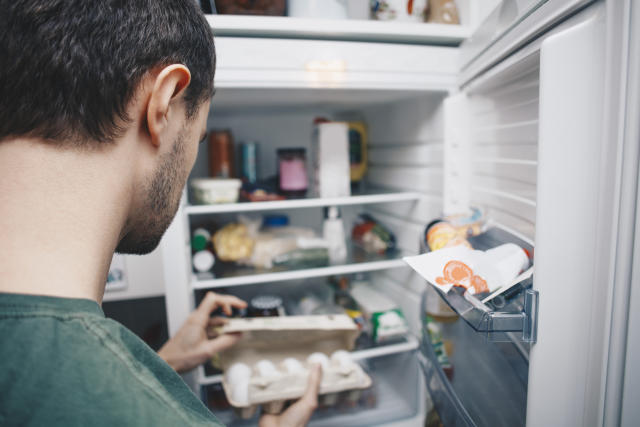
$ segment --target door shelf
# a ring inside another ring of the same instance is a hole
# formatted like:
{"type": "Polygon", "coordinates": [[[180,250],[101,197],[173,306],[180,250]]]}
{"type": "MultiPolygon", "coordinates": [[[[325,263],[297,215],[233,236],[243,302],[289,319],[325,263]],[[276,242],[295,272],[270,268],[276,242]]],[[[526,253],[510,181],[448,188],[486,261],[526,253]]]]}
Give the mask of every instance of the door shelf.
{"type": "Polygon", "coordinates": [[[289,17],[221,15],[207,15],[206,17],[216,36],[251,37],[263,37],[336,40],[378,42],[388,42],[418,44],[431,44],[457,46],[472,34],[469,26],[426,23],[389,22],[370,20],[338,20],[289,17]]]}
{"type": "MultiPolygon", "coordinates": [[[[523,274],[524,279],[510,288],[485,303],[473,295],[458,287],[452,287],[446,294],[440,291],[436,292],[440,298],[476,332],[486,334],[487,339],[491,341],[518,341],[526,343],[535,343],[537,339],[538,307],[539,297],[538,291],[532,289],[533,281],[532,276],[523,274]]],[[[517,244],[531,254],[535,253],[533,245],[501,228],[493,227],[483,233],[468,239],[474,249],[485,250],[507,243],[517,244]]],[[[423,307],[426,300],[426,292],[423,292],[423,307]]]]}
{"type": "Polygon", "coordinates": [[[214,267],[214,275],[210,273],[201,273],[192,277],[192,289],[203,289],[264,283],[307,279],[311,278],[360,273],[399,268],[407,268],[402,258],[404,253],[397,251],[384,254],[367,254],[359,248],[350,248],[348,260],[346,264],[294,270],[270,270],[247,267],[214,267]]]}
{"type": "MultiPolygon", "coordinates": [[[[413,351],[420,347],[420,343],[418,339],[412,335],[408,335],[406,339],[400,342],[377,346],[354,351],[351,352],[351,356],[354,361],[362,361],[370,359],[413,351]]],[[[223,378],[222,374],[212,375],[204,375],[204,369],[198,369],[198,383],[202,386],[221,383],[223,378]]]]}
{"type": "Polygon", "coordinates": [[[395,193],[385,193],[354,195],[348,197],[328,198],[309,198],[259,202],[245,202],[225,204],[205,205],[189,205],[184,208],[185,213],[189,215],[217,214],[226,213],[247,212],[298,209],[319,207],[357,205],[387,203],[415,201],[420,200],[421,194],[416,192],[397,192],[395,193]]]}
{"type": "Polygon", "coordinates": [[[423,318],[423,335],[418,360],[424,372],[428,392],[441,421],[445,425],[472,427],[488,425],[493,426],[525,426],[525,421],[528,379],[528,356],[520,351],[517,342],[488,342],[463,320],[437,322],[436,333],[441,343],[434,344],[430,333],[432,326],[423,318]],[[448,365],[445,369],[440,363],[436,348],[450,348],[448,355],[448,365]]]}

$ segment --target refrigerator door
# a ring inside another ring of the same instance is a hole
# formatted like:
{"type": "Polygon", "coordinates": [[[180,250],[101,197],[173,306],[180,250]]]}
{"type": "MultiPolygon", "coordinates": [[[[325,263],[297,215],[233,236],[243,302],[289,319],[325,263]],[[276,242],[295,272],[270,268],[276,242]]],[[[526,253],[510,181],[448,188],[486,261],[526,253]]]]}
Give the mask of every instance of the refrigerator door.
{"type": "Polygon", "coordinates": [[[473,36],[463,43],[461,47],[462,67],[460,82],[465,83],[480,75],[521,48],[527,43],[535,39],[594,1],[594,0],[503,0],[477,29],[473,36]]]}
{"type": "MultiPolygon", "coordinates": [[[[614,202],[611,192],[616,193],[616,146],[605,144],[607,112],[604,107],[607,96],[605,33],[607,16],[604,3],[583,10],[543,33],[511,40],[509,46],[522,46],[503,57],[493,46],[463,69],[463,91],[445,101],[445,207],[478,206],[485,209],[497,224],[520,236],[534,240],[536,258],[533,287],[540,295],[538,339],[529,352],[520,352],[522,365],[512,362],[504,350],[457,325],[459,321],[438,326],[444,341],[453,341],[452,378],[447,378],[428,342],[424,346],[427,383],[442,421],[457,425],[525,425],[595,425],[602,416],[606,376],[609,315],[607,310],[612,270],[614,202]],[[459,367],[475,366],[468,374],[493,369],[478,389],[473,381],[464,382],[459,367]],[[463,132],[455,127],[466,122],[470,130],[463,132]],[[514,418],[494,418],[508,415],[515,410],[514,418]],[[446,182],[456,182],[449,189],[446,182]]],[[[549,1],[534,10],[532,16],[559,2],[549,1]]],[[[525,19],[520,25],[525,36],[533,25],[525,19]]],[[[583,6],[588,2],[564,2],[575,7],[583,6]]],[[[511,29],[506,37],[516,37],[511,29]]]]}

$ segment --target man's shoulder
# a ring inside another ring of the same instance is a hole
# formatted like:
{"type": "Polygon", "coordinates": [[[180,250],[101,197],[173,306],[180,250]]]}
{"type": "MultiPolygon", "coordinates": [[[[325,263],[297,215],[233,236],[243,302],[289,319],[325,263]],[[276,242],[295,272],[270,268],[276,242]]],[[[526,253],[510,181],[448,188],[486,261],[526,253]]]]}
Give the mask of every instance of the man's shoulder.
{"type": "Polygon", "coordinates": [[[4,367],[0,376],[0,395],[8,415],[19,424],[80,425],[91,420],[91,425],[147,425],[189,425],[210,424],[216,420],[186,386],[179,376],[167,365],[141,340],[117,322],[92,314],[70,315],[43,312],[35,315],[0,318],[0,353],[4,367]]]}

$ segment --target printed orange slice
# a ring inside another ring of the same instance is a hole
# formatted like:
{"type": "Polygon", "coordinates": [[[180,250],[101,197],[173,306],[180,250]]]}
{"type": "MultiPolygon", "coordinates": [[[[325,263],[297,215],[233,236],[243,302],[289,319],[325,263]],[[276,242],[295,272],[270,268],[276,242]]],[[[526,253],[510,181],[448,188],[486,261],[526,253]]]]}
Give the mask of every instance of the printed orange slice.
{"type": "Polygon", "coordinates": [[[474,288],[476,293],[489,292],[489,289],[486,281],[482,278],[480,276],[474,275],[471,279],[471,287],[473,287],[474,288]]]}
{"type": "Polygon", "coordinates": [[[444,279],[449,283],[458,283],[466,279],[470,278],[473,274],[473,270],[461,261],[454,260],[448,262],[445,266],[443,270],[444,279]]]}
{"type": "Polygon", "coordinates": [[[444,286],[448,284],[450,284],[442,277],[437,277],[435,280],[438,285],[444,286]]]}

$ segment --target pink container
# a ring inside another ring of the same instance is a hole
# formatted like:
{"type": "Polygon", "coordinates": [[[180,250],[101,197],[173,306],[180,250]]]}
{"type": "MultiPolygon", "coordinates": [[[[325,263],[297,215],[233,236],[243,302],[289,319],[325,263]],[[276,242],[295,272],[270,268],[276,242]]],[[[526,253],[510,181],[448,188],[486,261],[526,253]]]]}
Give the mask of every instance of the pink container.
{"type": "Polygon", "coordinates": [[[308,181],[306,165],[306,150],[303,148],[288,148],[278,150],[279,189],[282,194],[289,197],[301,197],[306,194],[308,186],[308,181]]]}

